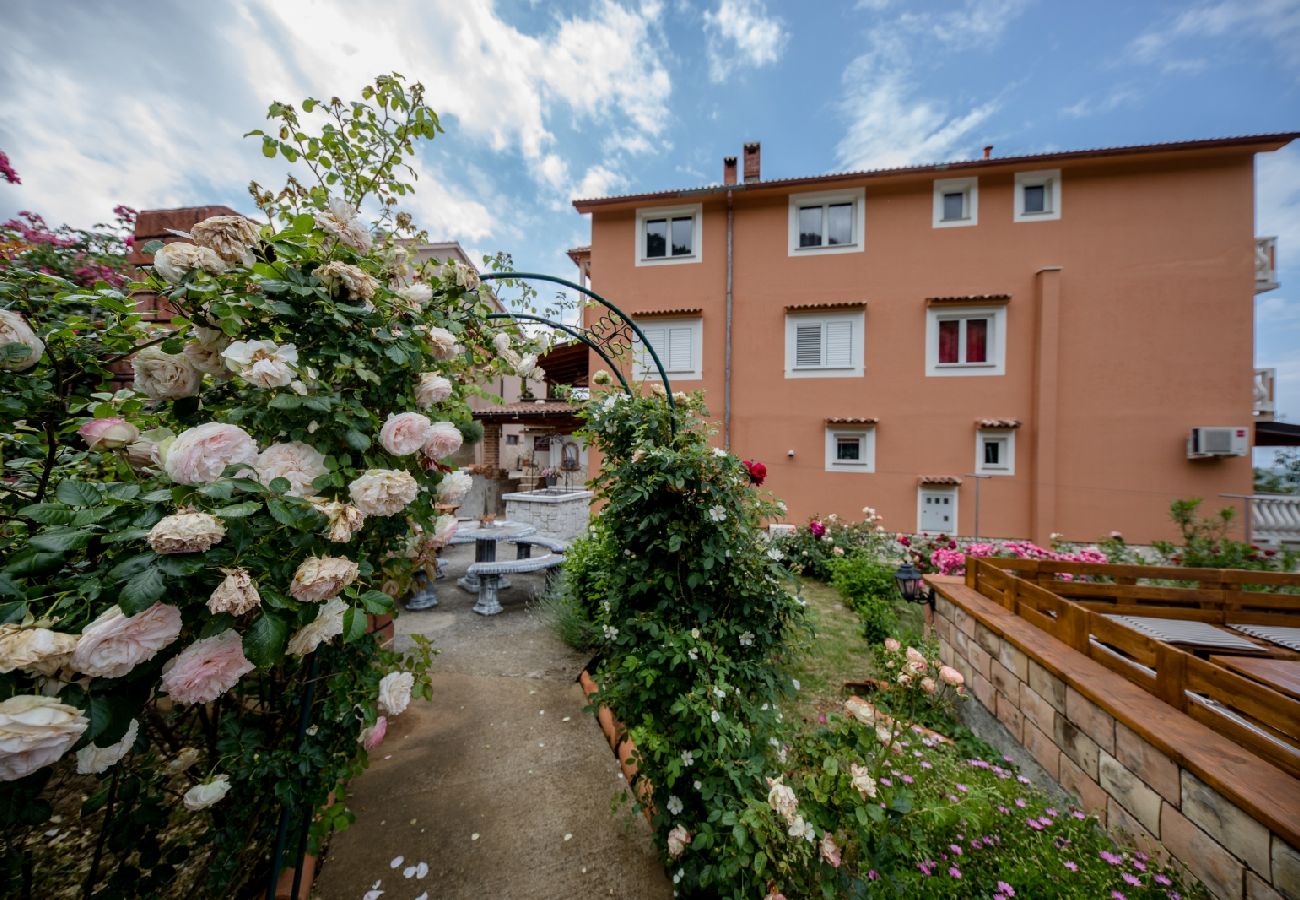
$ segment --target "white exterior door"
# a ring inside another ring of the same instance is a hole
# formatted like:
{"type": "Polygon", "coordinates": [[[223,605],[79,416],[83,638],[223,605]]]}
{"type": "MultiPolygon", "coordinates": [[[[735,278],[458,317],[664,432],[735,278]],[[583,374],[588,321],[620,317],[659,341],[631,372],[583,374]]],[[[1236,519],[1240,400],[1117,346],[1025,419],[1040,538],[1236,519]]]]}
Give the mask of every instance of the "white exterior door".
{"type": "Polygon", "coordinates": [[[918,493],[918,531],[933,534],[939,533],[953,535],[957,527],[957,487],[921,487],[918,493]]]}

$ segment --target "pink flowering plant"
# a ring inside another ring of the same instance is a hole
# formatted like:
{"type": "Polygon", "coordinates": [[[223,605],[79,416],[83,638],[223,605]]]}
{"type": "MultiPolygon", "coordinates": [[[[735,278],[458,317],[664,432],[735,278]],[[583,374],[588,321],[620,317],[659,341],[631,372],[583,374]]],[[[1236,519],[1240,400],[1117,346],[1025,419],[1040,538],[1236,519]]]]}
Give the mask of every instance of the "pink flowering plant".
{"type": "Polygon", "coordinates": [[[90,287],[30,268],[33,249],[12,255],[0,281],[0,734],[0,878],[50,897],[82,884],[87,895],[237,896],[261,891],[281,809],[311,824],[311,846],[349,821],[345,787],[413,696],[429,696],[427,642],[403,653],[384,648],[371,618],[386,615],[455,529],[444,508],[457,505],[471,484],[446,458],[477,433],[467,401],[482,373],[513,371],[528,359],[518,335],[489,328],[476,270],[458,263],[417,262],[407,246],[424,238],[398,204],[409,192],[402,161],[441,129],[420,88],[395,75],[378,78],[358,100],[272,104],[262,148],[304,171],[279,191],[251,187],[266,221],[222,215],[197,223],[182,240],[143,248],[154,264],[126,286],[99,279],[90,287]],[[55,811],[93,848],[70,863],[40,835],[55,811]],[[148,293],[178,312],[166,330],[147,327],[136,312],[135,295],[148,293]],[[363,204],[379,210],[378,228],[356,212],[363,204]],[[315,685],[309,727],[303,718],[307,684],[315,685]],[[113,384],[129,359],[130,388],[113,384]]]}
{"type": "Polygon", "coordinates": [[[786,567],[793,573],[826,581],[831,579],[836,562],[842,559],[857,557],[881,558],[889,549],[893,536],[885,530],[882,517],[871,506],[863,508],[863,518],[859,521],[851,521],[834,514],[813,517],[793,532],[777,537],[776,544],[784,555],[786,567]]]}

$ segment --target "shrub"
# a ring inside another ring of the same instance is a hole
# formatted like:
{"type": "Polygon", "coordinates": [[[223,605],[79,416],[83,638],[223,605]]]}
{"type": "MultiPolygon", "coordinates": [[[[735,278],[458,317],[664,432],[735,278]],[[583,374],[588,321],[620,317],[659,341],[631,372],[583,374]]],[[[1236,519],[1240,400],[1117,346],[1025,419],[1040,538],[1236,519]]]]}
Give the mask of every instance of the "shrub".
{"type": "Polygon", "coordinates": [[[833,514],[826,517],[814,516],[807,525],[776,538],[776,545],[785,556],[786,567],[792,572],[825,581],[830,580],[834,563],[839,559],[862,555],[880,559],[888,552],[893,536],[884,531],[881,518],[872,507],[864,507],[862,522],[848,522],[833,514]]]}
{"type": "Polygon", "coordinates": [[[1275,571],[1294,571],[1297,556],[1291,551],[1275,552],[1229,538],[1228,533],[1233,525],[1236,512],[1233,507],[1223,507],[1215,514],[1203,517],[1198,514],[1202,498],[1174,500],[1170,508],[1170,516],[1181,532],[1182,546],[1167,542],[1155,542],[1153,546],[1173,564],[1197,568],[1228,568],[1275,571]]]}
{"type": "Polygon", "coordinates": [[[896,632],[898,619],[895,603],[900,602],[893,567],[861,555],[836,561],[832,567],[832,583],[847,603],[862,618],[864,638],[873,645],[879,644],[896,632]]]}

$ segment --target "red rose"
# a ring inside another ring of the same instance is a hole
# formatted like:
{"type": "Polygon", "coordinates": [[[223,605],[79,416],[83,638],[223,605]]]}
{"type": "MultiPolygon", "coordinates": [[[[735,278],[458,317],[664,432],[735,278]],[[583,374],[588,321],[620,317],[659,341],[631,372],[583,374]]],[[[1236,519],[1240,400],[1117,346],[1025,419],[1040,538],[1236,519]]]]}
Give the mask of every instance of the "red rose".
{"type": "Polygon", "coordinates": [[[765,465],[760,462],[747,460],[742,461],[748,472],[752,484],[756,486],[760,486],[764,483],[767,472],[765,465]]]}

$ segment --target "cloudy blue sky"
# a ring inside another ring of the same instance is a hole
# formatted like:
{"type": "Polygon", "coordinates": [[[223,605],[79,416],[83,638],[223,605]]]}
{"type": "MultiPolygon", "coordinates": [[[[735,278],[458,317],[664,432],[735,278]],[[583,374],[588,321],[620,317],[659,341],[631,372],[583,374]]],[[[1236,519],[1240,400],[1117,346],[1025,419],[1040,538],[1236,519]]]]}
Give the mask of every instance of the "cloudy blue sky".
{"type": "MultiPolygon", "coordinates": [[[[772,0],[578,0],[404,0],[367,4],[335,0],[230,0],[210,3],[8,0],[0,40],[0,143],[25,181],[21,187],[0,185],[0,216],[30,208],[53,220],[85,225],[106,217],[117,202],[141,208],[219,203],[249,210],[244,186],[252,176],[274,183],[282,171],[239,135],[259,125],[269,100],[354,94],[371,75],[394,69],[423,82],[448,131],[422,154],[412,211],[434,236],[458,240],[473,253],[509,250],[520,267],[572,275],[564,248],[588,242],[588,223],[568,206],[572,197],[696,185],[719,180],[721,156],[761,139],[766,178],[975,157],[986,143],[999,155],[1300,129],[1300,0],[1091,0],[964,0],[783,3],[772,0]]],[[[1257,299],[1257,365],[1279,368],[1281,407],[1291,421],[1300,421],[1300,185],[1300,147],[1293,147],[1258,162],[1257,232],[1281,237],[1282,288],[1257,299]]]]}

